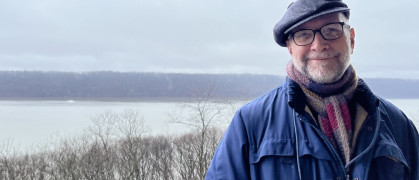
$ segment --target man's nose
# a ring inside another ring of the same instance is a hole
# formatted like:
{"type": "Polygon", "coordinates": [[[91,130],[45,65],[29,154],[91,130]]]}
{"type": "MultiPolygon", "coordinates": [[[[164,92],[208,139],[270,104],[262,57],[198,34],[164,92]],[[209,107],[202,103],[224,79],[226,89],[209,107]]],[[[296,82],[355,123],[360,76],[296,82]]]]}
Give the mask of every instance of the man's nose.
{"type": "Polygon", "coordinates": [[[316,51],[321,51],[325,50],[329,48],[329,41],[324,39],[320,33],[321,32],[316,32],[315,35],[314,39],[311,45],[311,50],[316,51]]]}

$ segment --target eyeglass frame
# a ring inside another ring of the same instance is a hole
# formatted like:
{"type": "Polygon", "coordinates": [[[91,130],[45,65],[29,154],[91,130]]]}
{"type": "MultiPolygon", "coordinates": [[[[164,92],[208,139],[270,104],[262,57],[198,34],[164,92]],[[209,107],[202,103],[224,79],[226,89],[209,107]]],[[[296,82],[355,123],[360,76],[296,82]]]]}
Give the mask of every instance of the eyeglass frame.
{"type": "Polygon", "coordinates": [[[328,40],[329,41],[338,39],[342,37],[344,33],[344,28],[343,28],[345,25],[349,27],[351,26],[349,25],[344,22],[332,22],[327,24],[326,24],[321,27],[317,29],[300,29],[297,31],[289,34],[288,38],[292,38],[292,39],[297,46],[305,46],[309,45],[313,43],[317,32],[321,35],[324,40],[328,40]],[[323,35],[321,31],[321,29],[331,24],[340,24],[342,28],[342,33],[339,37],[331,39],[326,39],[323,35]],[[304,30],[309,30],[313,32],[313,37],[311,42],[303,45],[300,45],[296,42],[294,38],[294,34],[298,32],[302,31],[304,30]]]}

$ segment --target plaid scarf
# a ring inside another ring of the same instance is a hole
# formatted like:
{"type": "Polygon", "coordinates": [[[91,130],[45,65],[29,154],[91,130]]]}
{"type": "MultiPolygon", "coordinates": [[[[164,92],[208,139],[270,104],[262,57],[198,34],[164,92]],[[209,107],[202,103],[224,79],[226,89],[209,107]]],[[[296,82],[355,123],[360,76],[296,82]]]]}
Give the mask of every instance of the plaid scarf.
{"type": "Polygon", "coordinates": [[[301,87],[306,96],[309,106],[318,113],[317,121],[319,126],[333,146],[340,154],[341,158],[347,163],[350,161],[352,150],[351,144],[352,138],[352,130],[351,119],[347,101],[352,98],[357,86],[357,77],[352,65],[350,65],[340,80],[333,83],[319,84],[309,79],[295,69],[294,65],[291,61],[287,67],[287,73],[290,79],[298,83],[301,87]]]}

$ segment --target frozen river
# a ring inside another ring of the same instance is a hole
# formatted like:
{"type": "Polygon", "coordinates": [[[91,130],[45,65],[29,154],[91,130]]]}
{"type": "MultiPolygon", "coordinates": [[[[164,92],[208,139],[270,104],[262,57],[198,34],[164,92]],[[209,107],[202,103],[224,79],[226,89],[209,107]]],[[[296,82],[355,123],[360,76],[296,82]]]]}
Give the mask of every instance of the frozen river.
{"type": "MultiPolygon", "coordinates": [[[[148,135],[163,135],[184,133],[190,130],[186,127],[180,125],[168,123],[169,119],[169,112],[171,112],[180,104],[175,102],[108,102],[86,101],[0,101],[0,124],[0,142],[10,141],[24,149],[34,144],[38,144],[46,142],[51,137],[80,134],[92,125],[91,118],[110,110],[117,112],[123,111],[127,109],[139,110],[144,118],[145,125],[149,128],[148,135]]],[[[391,99],[390,101],[403,110],[407,116],[415,120],[414,122],[419,128],[419,99],[391,99]]]]}

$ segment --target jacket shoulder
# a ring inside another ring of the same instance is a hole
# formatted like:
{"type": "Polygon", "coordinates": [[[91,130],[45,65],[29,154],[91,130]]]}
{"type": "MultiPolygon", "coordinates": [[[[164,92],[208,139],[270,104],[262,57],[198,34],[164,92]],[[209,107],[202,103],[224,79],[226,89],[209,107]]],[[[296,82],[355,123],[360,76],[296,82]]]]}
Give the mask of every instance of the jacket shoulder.
{"type": "Polygon", "coordinates": [[[392,125],[393,123],[398,124],[409,124],[409,120],[405,114],[397,107],[393,104],[387,100],[380,97],[377,97],[379,101],[379,112],[383,114],[385,118],[383,119],[386,121],[391,121],[392,125]]]}
{"type": "Polygon", "coordinates": [[[417,136],[417,131],[415,126],[413,123],[400,109],[390,102],[382,98],[378,98],[379,102],[378,113],[380,113],[381,120],[382,120],[398,141],[399,143],[407,140],[409,135],[410,136],[417,136]]]}
{"type": "Polygon", "coordinates": [[[241,117],[232,120],[240,120],[245,130],[248,140],[249,145],[258,148],[263,141],[277,139],[291,139],[290,135],[293,128],[291,128],[293,124],[292,117],[293,111],[288,104],[288,100],[287,89],[281,86],[266,93],[250,102],[239,109],[235,116],[241,117]]]}
{"type": "Polygon", "coordinates": [[[388,129],[392,134],[398,146],[402,151],[409,165],[409,168],[412,174],[412,178],[413,177],[419,178],[419,135],[417,130],[413,122],[398,108],[390,102],[384,99],[379,98],[380,105],[379,106],[379,110],[381,114],[381,117],[388,129]]]}
{"type": "Polygon", "coordinates": [[[287,104],[287,98],[286,89],[284,86],[280,86],[276,88],[275,88],[256,98],[240,108],[239,111],[243,116],[243,117],[247,117],[245,121],[250,121],[255,120],[255,116],[256,117],[259,117],[273,110],[273,108],[277,107],[279,108],[283,108],[283,106],[287,104]]]}

